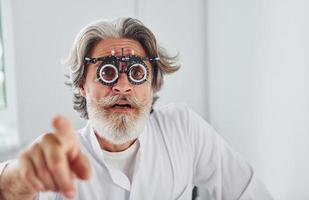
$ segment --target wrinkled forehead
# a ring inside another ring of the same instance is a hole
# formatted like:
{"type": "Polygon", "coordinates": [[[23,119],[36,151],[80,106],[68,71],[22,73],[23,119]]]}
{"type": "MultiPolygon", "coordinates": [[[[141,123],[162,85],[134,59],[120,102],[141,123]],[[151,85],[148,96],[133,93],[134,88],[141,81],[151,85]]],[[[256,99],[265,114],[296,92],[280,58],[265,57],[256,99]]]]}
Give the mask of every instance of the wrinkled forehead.
{"type": "Polygon", "coordinates": [[[123,55],[127,56],[132,54],[143,57],[146,56],[145,50],[139,42],[135,40],[125,38],[113,39],[115,38],[111,39],[108,39],[102,40],[95,45],[91,52],[90,57],[99,57],[106,56],[114,54],[116,56],[122,56],[122,52],[123,50],[123,55]]]}

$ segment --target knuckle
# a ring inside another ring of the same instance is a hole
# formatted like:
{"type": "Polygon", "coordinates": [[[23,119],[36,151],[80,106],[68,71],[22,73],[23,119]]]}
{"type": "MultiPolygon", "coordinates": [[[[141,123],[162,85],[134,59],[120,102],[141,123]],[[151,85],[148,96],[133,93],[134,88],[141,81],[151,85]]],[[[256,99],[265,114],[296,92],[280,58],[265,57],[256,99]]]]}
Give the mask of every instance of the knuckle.
{"type": "Polygon", "coordinates": [[[40,149],[40,147],[39,142],[38,144],[37,142],[33,144],[28,151],[28,155],[33,155],[33,153],[35,153],[39,151],[40,149]]]}
{"type": "Polygon", "coordinates": [[[17,157],[21,158],[19,159],[24,161],[25,160],[31,159],[35,154],[36,153],[39,151],[40,147],[38,143],[35,143],[28,148],[19,153],[19,156],[17,157]]]}
{"type": "Polygon", "coordinates": [[[42,143],[51,142],[49,141],[54,140],[54,134],[52,133],[47,133],[43,135],[41,141],[42,143]]]}
{"type": "Polygon", "coordinates": [[[28,154],[28,150],[22,150],[24,151],[20,152],[18,158],[19,156],[20,160],[26,159],[28,154]]]}
{"type": "Polygon", "coordinates": [[[63,147],[63,146],[61,142],[57,136],[53,133],[48,133],[44,135],[43,135],[39,144],[39,145],[41,148],[50,147],[60,149],[64,148],[63,147]]]}
{"type": "Polygon", "coordinates": [[[38,150],[40,147],[39,143],[35,142],[32,146],[32,148],[30,149],[34,150],[38,150]]]}

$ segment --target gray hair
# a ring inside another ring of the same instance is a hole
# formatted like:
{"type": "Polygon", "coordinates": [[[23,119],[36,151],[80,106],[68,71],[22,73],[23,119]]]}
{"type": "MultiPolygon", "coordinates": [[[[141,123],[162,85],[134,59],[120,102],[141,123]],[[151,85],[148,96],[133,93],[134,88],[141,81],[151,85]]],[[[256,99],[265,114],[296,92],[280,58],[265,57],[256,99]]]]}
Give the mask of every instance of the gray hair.
{"type": "MultiPolygon", "coordinates": [[[[84,60],[86,56],[88,56],[97,43],[108,38],[125,38],[137,41],[142,45],[148,57],[159,57],[161,60],[152,63],[152,73],[153,71],[152,87],[155,93],[160,90],[163,84],[163,76],[166,74],[170,74],[178,70],[181,67],[177,63],[178,56],[169,56],[164,48],[159,46],[153,33],[139,20],[131,18],[119,18],[119,19],[112,21],[103,20],[92,23],[88,25],[79,32],[69,53],[66,63],[68,66],[70,71],[70,75],[66,84],[72,88],[73,92],[73,106],[76,111],[79,112],[82,118],[88,119],[88,116],[86,104],[86,98],[80,95],[79,89],[83,84],[85,80],[87,72],[87,67],[84,60]]],[[[159,98],[155,95],[154,95],[153,103],[159,98]]]]}

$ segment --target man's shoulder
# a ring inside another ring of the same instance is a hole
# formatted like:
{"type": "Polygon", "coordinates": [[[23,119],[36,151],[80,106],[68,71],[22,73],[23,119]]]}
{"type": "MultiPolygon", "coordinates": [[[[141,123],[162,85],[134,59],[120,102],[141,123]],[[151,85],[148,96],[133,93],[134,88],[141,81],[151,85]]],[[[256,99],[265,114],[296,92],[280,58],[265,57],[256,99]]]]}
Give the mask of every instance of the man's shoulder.
{"type": "Polygon", "coordinates": [[[197,127],[204,126],[202,127],[207,127],[207,131],[210,127],[210,126],[208,122],[200,115],[192,109],[185,103],[179,102],[181,103],[171,103],[161,106],[155,107],[154,110],[152,118],[160,124],[160,126],[164,126],[168,127],[175,126],[181,127],[185,129],[187,129],[193,126],[197,128],[197,127]]]}
{"type": "Polygon", "coordinates": [[[185,103],[171,103],[164,105],[155,107],[151,118],[152,118],[162,125],[173,126],[171,125],[183,126],[187,124],[192,120],[192,113],[194,113],[189,106],[185,103]]]}
{"type": "Polygon", "coordinates": [[[179,102],[175,103],[170,103],[165,105],[159,106],[154,107],[154,114],[159,115],[184,115],[188,114],[191,110],[187,104],[183,102],[179,102]]]}

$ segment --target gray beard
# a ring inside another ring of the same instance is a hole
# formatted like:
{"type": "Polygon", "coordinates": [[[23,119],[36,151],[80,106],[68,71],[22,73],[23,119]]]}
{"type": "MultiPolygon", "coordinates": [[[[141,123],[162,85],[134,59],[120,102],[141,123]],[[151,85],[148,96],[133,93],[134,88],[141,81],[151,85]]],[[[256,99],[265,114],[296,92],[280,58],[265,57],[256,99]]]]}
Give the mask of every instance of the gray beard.
{"type": "Polygon", "coordinates": [[[146,105],[142,105],[137,109],[140,109],[138,113],[131,112],[127,113],[107,113],[108,111],[104,108],[95,100],[87,96],[87,108],[90,124],[95,131],[98,136],[103,138],[112,143],[118,145],[126,143],[135,139],[142,133],[144,129],[150,113],[151,105],[151,99],[146,105]]]}

